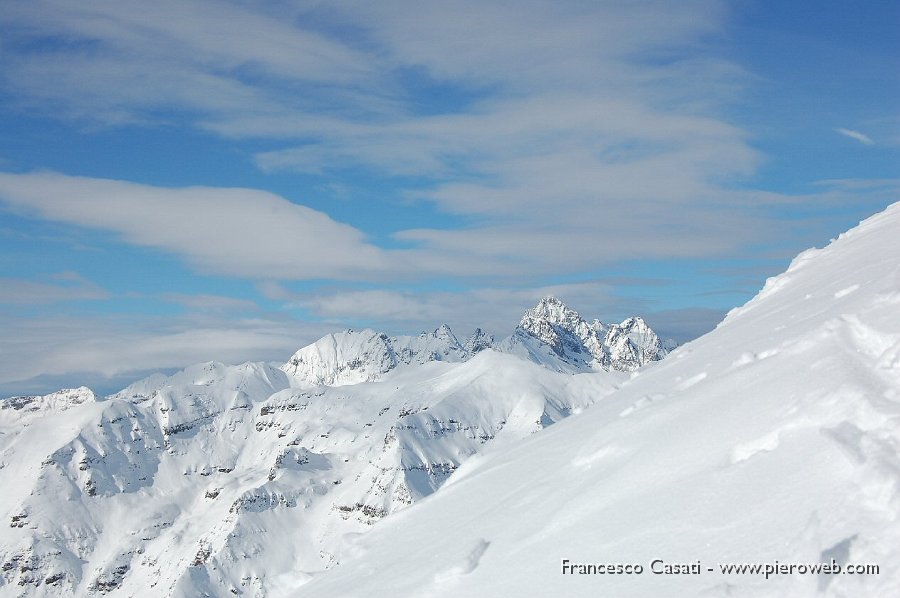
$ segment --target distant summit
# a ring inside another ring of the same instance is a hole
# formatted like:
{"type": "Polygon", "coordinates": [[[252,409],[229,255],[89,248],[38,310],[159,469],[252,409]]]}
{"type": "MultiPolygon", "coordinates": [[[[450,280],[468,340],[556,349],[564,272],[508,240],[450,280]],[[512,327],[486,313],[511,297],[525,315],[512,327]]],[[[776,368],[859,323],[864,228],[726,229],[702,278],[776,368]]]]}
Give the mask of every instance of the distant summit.
{"type": "Polygon", "coordinates": [[[435,361],[458,362],[466,361],[482,350],[491,349],[524,357],[554,371],[569,372],[608,370],[632,371],[651,361],[659,360],[667,354],[667,348],[640,317],[632,317],[617,325],[607,325],[598,320],[588,322],[556,297],[545,297],[533,308],[526,311],[513,334],[499,342],[479,328],[462,342],[445,323],[432,332],[424,332],[417,336],[391,336],[368,329],[330,334],[296,352],[281,369],[303,384],[346,385],[375,380],[395,368],[435,361]]]}
{"type": "Polygon", "coordinates": [[[584,371],[607,370],[632,371],[650,362],[662,359],[675,344],[664,344],[640,317],[631,317],[619,324],[606,324],[596,319],[588,322],[579,314],[554,297],[545,297],[533,308],[525,312],[514,334],[497,345],[499,350],[519,354],[557,371],[584,371]]]}

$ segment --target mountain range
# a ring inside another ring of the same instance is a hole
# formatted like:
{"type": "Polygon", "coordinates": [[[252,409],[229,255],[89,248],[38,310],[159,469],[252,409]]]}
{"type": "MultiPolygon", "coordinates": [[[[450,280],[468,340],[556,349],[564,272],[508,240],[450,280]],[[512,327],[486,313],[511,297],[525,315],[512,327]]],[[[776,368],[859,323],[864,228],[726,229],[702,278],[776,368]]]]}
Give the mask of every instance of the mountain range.
{"type": "Polygon", "coordinates": [[[513,334],[497,343],[480,329],[462,342],[446,325],[417,336],[390,336],[370,330],[333,333],[296,352],[286,363],[198,364],[170,376],[155,374],[105,398],[86,388],[63,390],[44,396],[13,397],[0,403],[0,511],[10,524],[0,535],[0,593],[19,596],[102,595],[144,596],[149,590],[164,596],[280,595],[340,560],[347,541],[388,515],[433,494],[463,463],[485,452],[510,446],[609,395],[641,366],[664,357],[670,349],[639,317],[614,325],[586,321],[556,298],[548,297],[526,312],[513,334]]]}

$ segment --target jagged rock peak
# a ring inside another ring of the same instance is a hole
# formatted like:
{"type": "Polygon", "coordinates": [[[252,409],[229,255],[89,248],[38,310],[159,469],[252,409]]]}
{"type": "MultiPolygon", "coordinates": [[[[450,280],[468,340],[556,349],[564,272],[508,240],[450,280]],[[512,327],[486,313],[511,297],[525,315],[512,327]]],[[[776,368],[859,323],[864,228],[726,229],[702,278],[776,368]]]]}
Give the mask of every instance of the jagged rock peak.
{"type": "Polygon", "coordinates": [[[523,320],[528,317],[539,317],[547,319],[554,322],[563,322],[574,319],[581,319],[581,317],[576,311],[571,309],[563,302],[557,298],[552,296],[546,296],[540,300],[534,308],[526,311],[523,320]]]}
{"type": "Polygon", "coordinates": [[[464,345],[464,349],[469,355],[473,355],[483,350],[494,346],[494,336],[487,333],[480,328],[476,328],[472,335],[468,337],[464,345]]]}
{"type": "Polygon", "coordinates": [[[579,369],[613,369],[625,371],[632,371],[651,361],[660,359],[667,354],[666,347],[641,317],[634,316],[626,319],[620,324],[607,325],[599,320],[588,322],[578,313],[556,297],[549,296],[541,299],[535,307],[525,312],[514,336],[527,343],[529,337],[546,345],[561,360],[579,369]]]}
{"type": "Polygon", "coordinates": [[[622,322],[617,326],[621,329],[628,331],[643,332],[651,329],[640,316],[632,316],[622,322]]]}
{"type": "MultiPolygon", "coordinates": [[[[574,330],[582,325],[589,325],[587,321],[576,311],[554,296],[546,296],[539,301],[535,307],[525,311],[518,327],[528,330],[540,327],[542,323],[558,326],[570,331],[574,330]]],[[[590,324],[596,323],[605,329],[605,325],[596,320],[590,324]]]]}
{"type": "MultiPolygon", "coordinates": [[[[450,344],[459,346],[461,344],[459,340],[453,332],[448,324],[443,323],[430,334],[435,338],[444,340],[450,344]]],[[[428,336],[428,333],[422,332],[419,337],[424,337],[428,336]]]]}

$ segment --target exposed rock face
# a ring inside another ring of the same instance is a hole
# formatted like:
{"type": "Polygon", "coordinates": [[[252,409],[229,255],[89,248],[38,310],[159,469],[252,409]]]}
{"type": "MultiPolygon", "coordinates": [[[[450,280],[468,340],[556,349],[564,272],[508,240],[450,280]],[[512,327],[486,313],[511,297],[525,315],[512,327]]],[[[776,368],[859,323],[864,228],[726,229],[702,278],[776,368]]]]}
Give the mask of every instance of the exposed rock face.
{"type": "Polygon", "coordinates": [[[548,297],[541,300],[536,307],[526,311],[514,334],[499,345],[500,350],[524,355],[548,367],[562,371],[618,370],[623,371],[632,371],[652,361],[662,359],[673,345],[664,345],[657,336],[640,317],[631,317],[619,324],[608,325],[598,320],[586,321],[576,312],[554,297],[548,297]]]}
{"type": "Polygon", "coordinates": [[[630,317],[620,324],[610,326],[604,339],[604,345],[608,348],[609,364],[613,369],[625,371],[632,371],[650,362],[663,359],[675,346],[673,341],[663,342],[640,317],[630,317]]]}
{"type": "Polygon", "coordinates": [[[465,351],[471,356],[485,349],[490,348],[494,345],[494,337],[485,332],[480,328],[476,328],[474,332],[466,341],[464,345],[465,351]]]}

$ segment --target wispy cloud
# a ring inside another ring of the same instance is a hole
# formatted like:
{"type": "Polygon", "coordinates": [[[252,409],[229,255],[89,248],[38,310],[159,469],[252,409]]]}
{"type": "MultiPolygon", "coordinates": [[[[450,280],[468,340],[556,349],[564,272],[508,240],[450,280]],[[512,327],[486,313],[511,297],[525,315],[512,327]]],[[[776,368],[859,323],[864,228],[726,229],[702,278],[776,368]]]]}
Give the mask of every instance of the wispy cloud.
{"type": "Polygon", "coordinates": [[[24,214],[87,228],[116,232],[127,243],[160,249],[177,254],[202,271],[249,278],[365,278],[388,268],[383,252],[367,243],[361,231],[335,221],[324,213],[293,203],[273,194],[258,190],[198,187],[171,189],[119,181],[68,176],[54,173],[10,174],[0,173],[0,202],[24,214]]]}
{"type": "MultiPolygon", "coordinates": [[[[560,172],[546,171],[544,180],[524,163],[512,167],[508,187],[498,189],[489,185],[451,183],[430,193],[450,211],[481,212],[484,223],[477,227],[398,230],[393,236],[412,247],[404,249],[385,249],[369,241],[364,231],[334,220],[326,214],[261,190],[205,187],[170,188],[44,172],[25,174],[0,173],[0,203],[23,215],[116,234],[124,242],[176,254],[200,272],[261,280],[298,280],[325,279],[381,282],[451,276],[462,278],[512,278],[553,272],[558,274],[623,259],[669,258],[725,253],[778,228],[744,207],[742,195],[688,183],[695,195],[681,197],[677,181],[649,181],[643,190],[629,188],[627,174],[618,182],[615,168],[593,172],[574,155],[569,163],[559,158],[560,172]]],[[[625,169],[638,176],[637,165],[624,165],[625,169]]]]}
{"type": "Polygon", "coordinates": [[[239,3],[200,0],[166,1],[152,5],[126,0],[77,5],[58,0],[39,0],[34,3],[14,3],[4,10],[4,44],[9,62],[3,74],[19,95],[44,102],[47,110],[62,109],[62,115],[96,123],[166,121],[172,110],[191,110],[203,120],[223,122],[242,116],[286,115],[303,110],[304,104],[332,99],[335,87],[348,95],[355,85],[377,88],[373,56],[304,26],[298,13],[313,12],[309,7],[271,12],[265,9],[253,10],[239,3]],[[284,85],[304,85],[303,100],[289,100],[297,88],[285,89],[284,85]],[[47,42],[33,51],[35,39],[47,42]]]}
{"type": "Polygon", "coordinates": [[[874,141],[868,136],[860,132],[854,130],[843,128],[836,128],[835,131],[840,134],[845,136],[856,140],[864,144],[869,145],[874,144],[874,141]]]}
{"type": "MultiPolygon", "coordinates": [[[[415,101],[404,78],[416,68],[429,80],[519,96],[540,90],[569,88],[605,90],[611,97],[624,86],[653,93],[654,82],[671,75],[680,66],[646,61],[639,73],[625,68],[645,58],[657,58],[716,32],[725,17],[725,4],[717,0],[686,0],[675,6],[663,0],[635,3],[595,2],[573,5],[531,0],[510,4],[465,1],[439,4],[411,4],[407,2],[279,3],[262,5],[204,0],[163,1],[151,5],[133,0],[105,0],[87,5],[59,0],[38,0],[5,6],[3,24],[4,76],[20,97],[41,100],[66,115],[102,122],[155,120],[178,109],[191,111],[197,123],[229,134],[279,137],[331,130],[351,123],[409,115],[415,101]]],[[[679,74],[702,81],[717,67],[696,62],[679,74]]]]}

